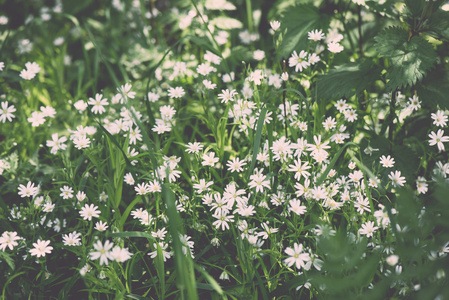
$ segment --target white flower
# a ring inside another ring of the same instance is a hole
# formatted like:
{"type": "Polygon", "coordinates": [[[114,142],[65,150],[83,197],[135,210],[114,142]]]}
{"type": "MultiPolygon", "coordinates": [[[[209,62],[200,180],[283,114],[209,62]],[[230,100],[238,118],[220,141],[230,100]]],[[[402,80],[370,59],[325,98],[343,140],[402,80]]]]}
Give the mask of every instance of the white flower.
{"type": "Polygon", "coordinates": [[[309,64],[312,65],[313,65],[319,62],[320,61],[320,57],[315,53],[311,53],[313,54],[309,54],[308,59],[309,64]]]}
{"type": "Polygon", "coordinates": [[[101,231],[105,231],[108,228],[107,223],[103,222],[104,221],[100,221],[95,224],[95,229],[101,232],[101,231]]]}
{"type": "Polygon", "coordinates": [[[412,98],[409,98],[410,103],[409,104],[409,108],[413,110],[417,110],[416,111],[420,108],[421,108],[421,103],[416,95],[413,95],[412,98]]]}
{"type": "Polygon", "coordinates": [[[53,154],[56,154],[59,149],[64,150],[68,147],[66,146],[68,145],[64,144],[67,140],[67,136],[66,138],[65,136],[59,137],[58,133],[54,133],[53,135],[52,133],[52,140],[47,140],[47,144],[46,142],[47,147],[51,147],[52,148],[50,152],[53,154]]]}
{"type": "Polygon", "coordinates": [[[256,70],[252,72],[251,73],[248,79],[250,82],[254,82],[255,85],[260,85],[261,83],[262,78],[263,80],[264,75],[262,74],[262,70],[256,70]]]}
{"type": "Polygon", "coordinates": [[[151,92],[149,92],[148,95],[148,101],[153,102],[155,102],[159,100],[160,96],[158,94],[151,92]]]}
{"type": "Polygon", "coordinates": [[[374,226],[374,222],[373,221],[369,221],[361,225],[362,227],[363,228],[359,229],[360,234],[366,235],[368,237],[372,237],[374,232],[379,228],[376,226],[374,226]]]}
{"type": "Polygon", "coordinates": [[[311,40],[315,41],[319,41],[323,39],[324,39],[324,33],[320,30],[315,30],[308,32],[308,39],[311,40]]]}
{"type": "Polygon", "coordinates": [[[81,234],[74,231],[74,232],[67,234],[63,235],[63,242],[65,246],[77,246],[81,245],[80,238],[80,236],[81,234]]]}
{"type": "Polygon", "coordinates": [[[73,188],[72,188],[68,186],[63,186],[65,187],[60,188],[61,193],[60,196],[64,198],[62,199],[71,199],[73,196],[73,188]]]}
{"type": "Polygon", "coordinates": [[[33,115],[27,119],[28,121],[28,122],[32,123],[32,126],[35,127],[36,127],[44,123],[45,121],[44,114],[41,112],[35,111],[31,114],[33,115]]]}
{"type": "Polygon", "coordinates": [[[390,155],[389,154],[386,158],[384,154],[383,156],[380,157],[380,162],[384,168],[389,168],[393,167],[395,162],[394,159],[395,158],[390,157],[390,155]]]}
{"type": "Polygon", "coordinates": [[[303,50],[299,53],[299,56],[295,50],[292,55],[289,59],[289,66],[291,67],[295,67],[295,71],[298,72],[298,69],[300,73],[301,71],[302,73],[303,69],[307,69],[310,64],[307,60],[308,53],[303,50]]]}
{"type": "Polygon", "coordinates": [[[387,264],[391,265],[389,266],[394,266],[398,263],[399,259],[399,257],[398,256],[393,254],[393,255],[388,256],[386,259],[387,264]]]}
{"type": "Polygon", "coordinates": [[[423,194],[427,193],[428,189],[428,185],[425,178],[420,176],[417,179],[416,184],[417,190],[419,194],[423,194]]]}
{"type": "Polygon", "coordinates": [[[247,165],[246,164],[246,162],[244,160],[240,161],[240,159],[235,157],[232,158],[232,159],[227,162],[227,164],[229,171],[238,173],[243,172],[243,166],[247,165]]]}
{"type": "Polygon", "coordinates": [[[168,96],[172,98],[180,98],[185,95],[185,92],[183,88],[181,87],[178,87],[174,88],[170,88],[168,91],[168,96]]]}
{"type": "Polygon", "coordinates": [[[24,69],[20,72],[19,76],[26,80],[30,80],[34,78],[36,74],[36,73],[30,71],[26,69],[24,69]]]}
{"type": "MultiPolygon", "coordinates": [[[[443,127],[447,125],[448,117],[449,116],[444,115],[444,111],[439,110],[435,113],[433,113],[432,112],[431,117],[434,121],[433,124],[440,127],[443,127]]],[[[0,119],[1,121],[1,116],[0,119]]],[[[2,104],[3,106],[3,103],[2,104]]]]}
{"type": "Polygon", "coordinates": [[[328,46],[328,50],[333,53],[338,53],[342,51],[343,51],[344,48],[337,42],[331,42],[326,46],[328,46]]]}
{"type": "Polygon", "coordinates": [[[199,183],[195,184],[193,184],[193,188],[197,190],[195,191],[199,194],[205,191],[207,191],[209,190],[209,186],[213,185],[213,181],[206,182],[205,179],[200,179],[199,183]]]}
{"type": "Polygon", "coordinates": [[[227,215],[227,212],[223,210],[222,214],[215,214],[212,216],[218,219],[211,224],[215,226],[216,230],[217,229],[221,227],[221,230],[224,231],[227,229],[229,229],[229,225],[228,222],[234,222],[234,216],[232,215],[227,215]]]}
{"type": "Polygon", "coordinates": [[[88,106],[88,104],[82,100],[78,100],[78,101],[74,103],[74,106],[80,113],[84,111],[88,106]]]}
{"type": "Polygon", "coordinates": [[[103,107],[109,105],[107,99],[102,97],[104,95],[96,93],[95,98],[89,98],[88,104],[93,106],[92,109],[91,109],[94,114],[101,114],[107,111],[106,110],[106,109],[103,107]]]}
{"type": "Polygon", "coordinates": [[[29,181],[27,184],[27,186],[25,186],[22,184],[20,184],[18,188],[19,192],[18,194],[23,198],[26,197],[32,197],[36,196],[39,192],[39,187],[35,187],[33,183],[29,181]]]}
{"type": "Polygon", "coordinates": [[[297,199],[294,199],[289,201],[289,211],[293,212],[298,215],[300,215],[305,214],[306,210],[306,206],[301,205],[301,201],[297,199]]]}
{"type": "Polygon", "coordinates": [[[43,212],[52,212],[54,210],[55,204],[51,203],[53,202],[47,201],[43,206],[43,212]]]}
{"type": "Polygon", "coordinates": [[[403,186],[404,185],[406,181],[405,182],[405,177],[401,176],[401,172],[399,171],[392,172],[394,171],[392,171],[388,176],[392,182],[393,186],[395,187],[399,186],[403,186]]]}
{"type": "Polygon", "coordinates": [[[124,262],[129,259],[130,259],[132,254],[125,248],[121,248],[117,246],[113,248],[113,249],[109,254],[110,259],[119,262],[124,262]]]}
{"type": "Polygon", "coordinates": [[[92,217],[94,217],[98,218],[100,213],[99,209],[98,211],[98,206],[94,206],[94,204],[92,204],[89,206],[88,204],[84,204],[86,205],[81,209],[80,213],[81,217],[83,217],[84,220],[88,220],[91,221],[92,219],[92,217]]]}
{"type": "Polygon", "coordinates": [[[144,183],[146,182],[138,184],[136,185],[138,186],[134,187],[134,188],[138,196],[139,195],[145,195],[150,192],[148,183],[144,183]]]}
{"type": "Polygon", "coordinates": [[[117,89],[119,93],[121,93],[126,97],[130,97],[128,98],[134,99],[136,94],[136,93],[131,91],[132,85],[128,83],[127,82],[124,86],[122,85],[121,87],[117,89]]]}
{"type": "Polygon", "coordinates": [[[226,90],[222,90],[222,93],[218,95],[218,97],[221,101],[221,103],[227,103],[229,101],[234,101],[234,96],[238,95],[236,94],[238,93],[234,90],[231,90],[231,91],[227,89],[226,90]]]}
{"type": "Polygon", "coordinates": [[[86,148],[88,148],[90,144],[90,139],[85,136],[79,136],[81,137],[76,137],[73,141],[75,147],[80,150],[86,148]]]}
{"type": "Polygon", "coordinates": [[[305,267],[306,263],[310,261],[310,257],[308,253],[302,253],[303,247],[303,245],[301,244],[294,243],[294,248],[288,247],[285,251],[285,253],[291,257],[286,258],[284,262],[288,267],[295,265],[297,269],[301,269],[301,267],[305,267]]]}
{"type": "Polygon", "coordinates": [[[306,177],[306,178],[310,176],[310,174],[307,170],[311,168],[311,166],[309,166],[307,161],[303,164],[300,159],[297,159],[294,165],[289,165],[289,167],[288,171],[293,172],[295,172],[295,178],[298,182],[301,178],[301,176],[306,177]]]}
{"type": "Polygon", "coordinates": [[[42,256],[43,257],[47,256],[46,255],[46,254],[50,254],[53,247],[51,246],[47,246],[51,243],[50,242],[49,240],[46,241],[38,239],[37,243],[33,243],[34,248],[28,251],[30,252],[32,256],[37,256],[38,258],[42,256]]]}
{"type": "Polygon", "coordinates": [[[126,175],[125,173],[124,179],[125,183],[127,183],[129,185],[134,185],[135,183],[135,181],[131,173],[127,173],[126,175]]]}
{"type": "Polygon", "coordinates": [[[250,176],[251,181],[249,182],[248,186],[251,188],[256,188],[256,192],[263,192],[264,187],[268,189],[271,189],[269,180],[266,180],[266,175],[264,175],[256,170],[254,174],[250,176]]]}
{"type": "Polygon", "coordinates": [[[197,72],[201,75],[205,76],[214,71],[215,71],[215,68],[209,65],[211,64],[207,63],[203,63],[197,66],[197,72]]]}
{"type": "Polygon", "coordinates": [[[281,24],[280,23],[279,21],[271,21],[270,24],[271,28],[275,31],[279,29],[281,24]]]}
{"type": "Polygon", "coordinates": [[[96,251],[94,251],[90,252],[90,258],[94,260],[100,258],[100,266],[104,264],[108,266],[108,259],[112,261],[111,253],[110,255],[110,250],[113,246],[113,242],[112,244],[109,240],[106,241],[104,245],[103,245],[101,241],[98,240],[93,246],[96,251]]]}
{"type": "Polygon", "coordinates": [[[441,129],[439,129],[435,135],[435,132],[433,130],[428,136],[430,137],[429,144],[430,146],[434,146],[435,144],[438,146],[439,152],[444,151],[445,151],[445,148],[443,142],[448,142],[449,140],[449,136],[444,136],[444,131],[441,129]]]}
{"type": "Polygon", "coordinates": [[[25,66],[28,71],[36,74],[40,72],[41,68],[40,68],[39,64],[38,64],[35,62],[27,62],[25,65],[25,66]]]}
{"type": "Polygon", "coordinates": [[[12,122],[12,119],[16,117],[13,114],[16,110],[14,106],[15,105],[8,106],[8,102],[6,101],[5,101],[1,103],[0,116],[0,121],[3,123],[7,122],[6,121],[7,118],[9,122],[12,122]]]}
{"type": "Polygon", "coordinates": [[[216,84],[215,84],[210,81],[205,79],[204,81],[203,79],[203,83],[207,90],[208,89],[214,89],[216,88],[216,84]]]}
{"type": "Polygon", "coordinates": [[[18,245],[18,244],[16,241],[21,239],[21,237],[17,235],[17,232],[11,232],[5,231],[0,238],[0,250],[5,251],[6,247],[7,247],[11,250],[13,250],[14,247],[18,245]]]}
{"type": "Polygon", "coordinates": [[[202,165],[205,166],[209,166],[214,167],[215,163],[219,161],[219,160],[218,156],[216,159],[214,151],[209,153],[205,153],[202,158],[203,160],[202,165]]]}
{"type": "Polygon", "coordinates": [[[265,52],[262,50],[255,50],[253,54],[253,58],[256,60],[260,60],[259,61],[264,59],[265,57],[265,52]]]}
{"type": "Polygon", "coordinates": [[[173,254],[171,251],[166,251],[167,247],[168,249],[168,245],[167,243],[159,242],[158,244],[154,243],[153,246],[156,250],[152,252],[148,253],[148,254],[151,258],[155,258],[158,254],[157,248],[160,247],[161,249],[163,259],[164,263],[167,259],[170,259],[173,254]]]}

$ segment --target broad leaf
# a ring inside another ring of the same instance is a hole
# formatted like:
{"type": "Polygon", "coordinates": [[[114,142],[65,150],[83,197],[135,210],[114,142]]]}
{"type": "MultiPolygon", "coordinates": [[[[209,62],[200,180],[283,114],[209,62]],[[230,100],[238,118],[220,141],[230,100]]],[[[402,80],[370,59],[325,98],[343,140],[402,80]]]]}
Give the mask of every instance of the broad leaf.
{"type": "Polygon", "coordinates": [[[414,84],[422,79],[426,73],[433,67],[437,57],[434,48],[425,40],[418,36],[414,36],[409,39],[409,33],[404,29],[396,27],[390,27],[383,31],[375,38],[376,42],[375,46],[380,56],[388,58],[390,62],[390,66],[387,73],[387,89],[392,90],[414,84]]]}
{"type": "Polygon", "coordinates": [[[426,28],[426,33],[438,39],[444,39],[448,41],[449,41],[449,11],[446,11],[440,10],[432,14],[432,15],[429,19],[426,28]]]}
{"type": "MultiPolygon", "coordinates": [[[[378,79],[380,75],[380,69],[370,61],[366,60],[362,60],[362,61],[339,66],[331,70],[326,74],[320,77],[315,88],[317,89],[317,99],[335,99],[345,97],[350,97],[355,94],[360,94],[371,85],[374,81],[378,79]]],[[[314,90],[311,94],[315,94],[314,90]]]]}
{"type": "Polygon", "coordinates": [[[430,72],[422,82],[417,85],[417,91],[419,98],[423,104],[430,106],[432,109],[436,109],[438,105],[442,109],[449,109],[449,72],[445,71],[438,68],[430,72]]]}
{"type": "Polygon", "coordinates": [[[387,0],[382,3],[379,2],[381,1],[373,0],[369,0],[367,1],[366,2],[366,6],[370,8],[372,10],[377,13],[385,14],[389,16],[394,16],[397,14],[393,8],[394,8],[394,4],[395,0],[387,0]]]}
{"type": "Polygon", "coordinates": [[[280,50],[280,55],[285,58],[289,57],[293,52],[295,50],[306,50],[308,43],[308,37],[307,33],[312,30],[319,29],[323,30],[328,27],[329,21],[329,17],[319,13],[317,8],[312,5],[299,5],[301,6],[294,7],[289,10],[281,20],[281,33],[286,31],[280,50]]]}

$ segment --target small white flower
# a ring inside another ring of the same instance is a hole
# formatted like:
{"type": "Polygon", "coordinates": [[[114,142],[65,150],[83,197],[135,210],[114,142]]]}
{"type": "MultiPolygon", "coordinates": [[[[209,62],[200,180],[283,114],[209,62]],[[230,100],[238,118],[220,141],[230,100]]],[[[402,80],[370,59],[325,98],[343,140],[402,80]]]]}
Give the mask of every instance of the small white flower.
{"type": "Polygon", "coordinates": [[[270,24],[271,28],[275,31],[279,29],[281,24],[279,21],[271,21],[270,24]]]}
{"type": "Polygon", "coordinates": [[[48,245],[50,244],[50,241],[48,240],[46,241],[38,239],[39,240],[35,243],[33,243],[34,248],[28,251],[30,252],[32,256],[37,256],[38,258],[42,256],[43,257],[47,256],[46,255],[46,254],[50,254],[53,247],[48,245]]]}

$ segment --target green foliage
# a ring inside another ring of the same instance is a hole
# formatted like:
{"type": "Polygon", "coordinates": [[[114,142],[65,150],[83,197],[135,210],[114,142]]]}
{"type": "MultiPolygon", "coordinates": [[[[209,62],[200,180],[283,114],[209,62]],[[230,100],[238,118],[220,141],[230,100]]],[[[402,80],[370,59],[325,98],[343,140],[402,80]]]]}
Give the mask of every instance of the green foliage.
{"type": "MultiPolygon", "coordinates": [[[[24,13],[33,18],[9,18],[10,24],[0,25],[1,62],[6,63],[0,74],[0,116],[5,117],[4,104],[15,108],[13,121],[2,119],[0,138],[0,225],[1,229],[0,272],[2,298],[72,299],[397,299],[449,299],[448,265],[449,239],[447,193],[447,152],[429,143],[429,134],[448,127],[434,122],[436,112],[449,108],[449,22],[449,13],[440,9],[443,0],[366,1],[362,6],[351,0],[209,1],[68,1],[21,1],[24,13]],[[107,241],[124,256],[109,257],[107,264],[91,257],[97,241],[107,241]],[[280,62],[303,50],[308,53],[302,62],[316,58],[300,72],[280,62]],[[52,106],[57,114],[38,126],[31,125],[30,116],[46,106],[52,106]],[[30,250],[38,239],[48,240],[53,250],[44,257],[32,256],[30,250]],[[37,62],[42,69],[31,81],[19,76],[27,61],[37,62]],[[97,114],[87,102],[100,93],[106,98],[105,113],[97,114]],[[293,243],[301,243],[305,266],[291,261],[293,243]],[[90,219],[79,213],[85,204],[95,205],[101,214],[90,219]],[[40,187],[36,197],[18,194],[28,182],[40,187]],[[55,132],[67,139],[53,152],[50,140],[55,132]],[[327,44],[334,38],[344,49],[334,54],[327,44]],[[89,139],[89,147],[79,149],[74,140],[82,136],[89,139]],[[79,244],[73,245],[64,240],[75,231],[80,234],[79,244]],[[308,39],[308,32],[322,29],[323,39],[308,39]],[[370,221],[377,227],[371,236],[361,229],[370,221]],[[391,167],[382,165],[380,158],[389,155],[395,160],[391,167]],[[17,243],[6,244],[8,231],[17,233],[17,243]],[[168,95],[175,86],[184,90],[181,97],[168,95]],[[64,197],[62,186],[73,187],[73,195],[64,197]],[[241,170],[233,170],[231,159],[242,161],[241,170]],[[208,164],[205,153],[213,153],[218,161],[208,164]],[[282,25],[275,31],[268,28],[274,19],[282,25]],[[405,181],[390,179],[396,170],[405,181]],[[235,96],[220,102],[226,90],[235,96]],[[199,64],[211,70],[201,75],[199,64]],[[130,91],[124,92],[124,83],[132,85],[130,91]],[[398,256],[397,264],[390,261],[393,254],[398,256]],[[33,47],[24,50],[27,38],[33,47]],[[39,7],[54,2],[56,7],[39,7]]],[[[0,1],[0,17],[12,10],[4,1],[0,1]]]]}
{"type": "Polygon", "coordinates": [[[449,41],[449,11],[439,10],[432,14],[423,26],[423,31],[433,37],[442,40],[449,41]]]}
{"type": "Polygon", "coordinates": [[[319,12],[318,8],[310,4],[306,4],[289,8],[285,13],[285,14],[281,21],[281,29],[286,31],[280,49],[279,56],[285,58],[291,55],[294,50],[298,51],[307,49],[307,33],[312,30],[326,28],[329,22],[329,17],[326,15],[319,12]]]}
{"type": "Polygon", "coordinates": [[[371,254],[367,257],[363,257],[367,247],[367,242],[365,239],[358,242],[354,241],[355,236],[348,236],[343,230],[333,237],[319,239],[318,248],[322,253],[326,253],[323,266],[324,273],[312,276],[311,281],[314,285],[323,290],[322,295],[324,299],[356,299],[361,289],[366,289],[371,281],[372,281],[378,265],[380,254],[376,253],[371,254]]]}
{"type": "Polygon", "coordinates": [[[389,59],[390,66],[387,70],[387,75],[386,77],[388,90],[393,90],[415,84],[416,82],[421,81],[426,74],[435,64],[437,56],[432,46],[420,36],[410,36],[406,30],[398,27],[391,27],[386,29],[375,38],[376,42],[376,48],[380,56],[384,57],[389,59]]]}
{"type": "Polygon", "coordinates": [[[448,98],[449,92],[449,71],[444,69],[440,67],[437,67],[429,73],[424,80],[417,85],[417,91],[420,98],[430,107],[434,109],[438,107],[445,109],[449,109],[449,102],[448,98]]]}
{"type": "Polygon", "coordinates": [[[361,61],[338,66],[328,72],[324,75],[320,76],[317,82],[316,91],[312,91],[312,95],[317,94],[317,99],[336,99],[344,97],[348,98],[354,95],[360,96],[361,93],[366,89],[368,89],[379,76],[381,69],[368,59],[361,61]]]}

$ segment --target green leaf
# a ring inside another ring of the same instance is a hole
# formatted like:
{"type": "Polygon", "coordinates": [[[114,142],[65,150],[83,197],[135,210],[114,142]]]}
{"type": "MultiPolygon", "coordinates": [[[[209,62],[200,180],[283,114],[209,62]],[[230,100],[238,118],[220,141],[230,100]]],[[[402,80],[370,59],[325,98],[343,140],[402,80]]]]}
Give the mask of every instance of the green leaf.
{"type": "Polygon", "coordinates": [[[73,15],[76,14],[85,9],[89,6],[91,6],[94,1],[92,0],[81,0],[77,1],[63,0],[62,2],[64,9],[64,11],[68,13],[73,15]]]}
{"type": "Polygon", "coordinates": [[[166,183],[162,185],[162,195],[167,208],[166,212],[169,219],[170,233],[173,240],[173,243],[175,267],[177,274],[177,280],[176,284],[181,292],[181,298],[192,299],[198,299],[198,296],[194,271],[194,265],[190,255],[184,255],[179,235],[183,233],[183,226],[182,221],[176,208],[175,199],[175,195],[168,184],[166,183]]]}
{"type": "Polygon", "coordinates": [[[376,0],[369,0],[365,2],[367,7],[368,7],[372,10],[377,13],[381,13],[385,14],[389,16],[395,16],[396,14],[394,9],[394,0],[389,0],[385,1],[381,4],[376,0]]]}
{"type": "Polygon", "coordinates": [[[265,106],[261,111],[257,122],[256,132],[255,134],[253,151],[251,160],[251,164],[248,173],[248,180],[250,176],[251,176],[255,166],[257,155],[259,151],[260,144],[265,115],[266,115],[267,109],[265,106]]]}
{"type": "Polygon", "coordinates": [[[427,33],[431,36],[438,39],[444,39],[448,41],[449,41],[449,11],[447,11],[439,10],[430,16],[428,20],[426,28],[429,32],[425,31],[427,33]]]}
{"type": "Polygon", "coordinates": [[[390,62],[390,66],[387,73],[387,89],[392,90],[404,87],[408,85],[413,85],[418,81],[422,80],[428,71],[433,67],[437,57],[434,49],[426,40],[418,36],[414,36],[409,39],[409,33],[404,29],[397,27],[390,27],[383,31],[375,38],[376,42],[375,46],[380,56],[388,58],[390,62]]]}
{"type": "Polygon", "coordinates": [[[425,104],[429,106],[435,110],[438,106],[442,109],[449,109],[449,72],[448,72],[438,68],[430,72],[422,82],[417,85],[417,92],[420,100],[425,104]]]}
{"type": "Polygon", "coordinates": [[[380,69],[368,60],[362,60],[362,61],[351,63],[337,67],[331,70],[326,74],[320,77],[314,91],[311,92],[314,94],[317,88],[317,99],[335,99],[345,97],[349,98],[355,94],[358,95],[362,93],[366,89],[371,86],[372,83],[380,77],[380,69]]]}
{"type": "Polygon", "coordinates": [[[8,264],[12,271],[14,271],[15,267],[14,261],[9,254],[3,251],[0,251],[0,259],[4,261],[8,264]]]}
{"type": "Polygon", "coordinates": [[[241,65],[243,60],[244,61],[249,61],[252,57],[252,53],[245,47],[241,46],[237,46],[231,49],[230,55],[225,58],[230,62],[235,65],[241,65]]]}
{"type": "Polygon", "coordinates": [[[195,268],[197,272],[198,272],[205,277],[205,279],[210,283],[208,284],[201,284],[197,283],[197,287],[203,289],[217,292],[219,296],[220,295],[223,297],[224,293],[221,287],[215,279],[207,272],[201,267],[197,265],[194,265],[195,268]]]}
{"type": "Polygon", "coordinates": [[[307,33],[312,30],[317,29],[324,29],[328,27],[329,21],[329,17],[319,13],[318,8],[311,4],[306,5],[300,5],[289,9],[281,20],[281,25],[280,32],[284,32],[287,31],[284,37],[280,49],[280,55],[285,58],[290,56],[294,50],[306,50],[308,43],[308,38],[307,33]]]}

